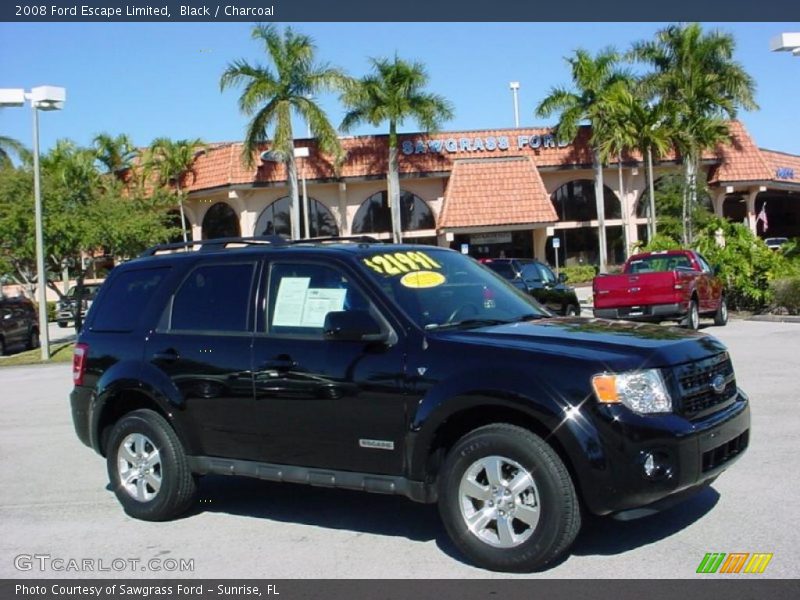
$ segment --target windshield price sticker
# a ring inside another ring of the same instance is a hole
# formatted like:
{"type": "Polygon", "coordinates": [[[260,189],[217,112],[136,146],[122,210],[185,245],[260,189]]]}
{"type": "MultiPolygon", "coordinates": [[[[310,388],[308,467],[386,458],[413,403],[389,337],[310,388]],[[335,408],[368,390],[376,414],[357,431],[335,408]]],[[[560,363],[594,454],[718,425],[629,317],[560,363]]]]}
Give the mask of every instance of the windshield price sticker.
{"type": "Polygon", "coordinates": [[[384,276],[401,276],[405,274],[417,271],[429,271],[433,269],[443,269],[439,263],[423,252],[417,251],[408,251],[406,252],[397,252],[375,255],[369,258],[362,259],[365,264],[374,271],[384,276]]]}

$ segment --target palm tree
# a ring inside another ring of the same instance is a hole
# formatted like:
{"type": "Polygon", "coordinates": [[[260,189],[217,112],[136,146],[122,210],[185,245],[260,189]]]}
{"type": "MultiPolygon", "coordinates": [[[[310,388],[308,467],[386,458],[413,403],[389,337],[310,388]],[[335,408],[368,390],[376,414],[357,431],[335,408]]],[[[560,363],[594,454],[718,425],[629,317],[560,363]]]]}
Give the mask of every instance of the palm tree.
{"type": "Polygon", "coordinates": [[[158,183],[162,186],[172,186],[178,199],[184,243],[187,242],[187,228],[183,204],[185,193],[181,186],[182,179],[189,173],[194,174],[194,163],[198,156],[205,151],[205,145],[200,139],[182,140],[174,141],[168,138],[161,137],[154,140],[148,149],[145,159],[145,171],[149,173],[153,170],[158,171],[158,183]]]}
{"type": "Polygon", "coordinates": [[[106,133],[101,133],[94,137],[93,143],[97,156],[97,160],[104,168],[108,174],[119,175],[130,168],[137,155],[137,151],[130,139],[126,134],[121,134],[114,137],[106,133]]]}
{"type": "Polygon", "coordinates": [[[704,33],[700,25],[695,23],[686,25],[671,25],[657,32],[655,40],[639,42],[633,45],[632,56],[652,66],[655,70],[643,78],[643,86],[653,96],[658,98],[670,108],[670,128],[673,133],[673,141],[683,157],[686,188],[682,212],[684,224],[683,242],[688,245],[692,242],[691,207],[696,203],[698,162],[702,152],[730,139],[728,120],[736,118],[738,108],[753,110],[758,108],[754,100],[755,82],[739,63],[732,59],[736,43],[731,35],[716,31],[704,33]]]}
{"type": "Polygon", "coordinates": [[[418,62],[408,63],[395,55],[394,59],[371,59],[373,72],[350,84],[341,98],[348,110],[340,127],[345,133],[363,122],[377,127],[387,120],[389,125],[387,186],[391,219],[392,238],[395,243],[401,243],[401,224],[397,128],[408,119],[413,119],[428,132],[438,129],[443,121],[453,118],[452,105],[442,96],[423,91],[428,82],[428,77],[424,66],[418,62]]]}
{"type": "Polygon", "coordinates": [[[603,101],[605,105],[604,114],[608,114],[605,126],[607,131],[601,135],[600,150],[601,157],[604,161],[615,154],[618,161],[619,187],[621,194],[623,189],[622,166],[622,152],[637,150],[646,158],[645,167],[649,189],[649,236],[652,240],[656,233],[655,205],[654,200],[654,177],[652,163],[652,157],[655,152],[657,157],[664,155],[671,146],[671,134],[667,124],[667,110],[662,103],[649,103],[643,94],[637,82],[621,81],[611,87],[603,101]]]}
{"type": "Polygon", "coordinates": [[[604,206],[603,166],[599,148],[603,137],[609,129],[607,125],[607,102],[603,102],[610,89],[618,82],[630,79],[630,75],[617,67],[620,57],[613,49],[609,48],[601,51],[594,58],[586,50],[578,49],[574,56],[566,59],[570,66],[574,92],[562,87],[552,88],[549,94],[537,107],[536,112],[539,117],[548,117],[557,111],[560,115],[557,130],[558,137],[562,140],[570,140],[574,139],[582,122],[588,122],[592,129],[591,139],[595,189],[599,234],[599,253],[600,271],[606,271],[607,257],[604,206]]]}
{"type": "Polygon", "coordinates": [[[4,136],[0,136],[0,167],[12,164],[11,163],[11,155],[14,154],[18,156],[23,162],[27,162],[31,159],[30,151],[20,142],[10,137],[4,136]]]}
{"type": "Polygon", "coordinates": [[[342,89],[347,79],[343,72],[328,65],[314,62],[316,47],[309,36],[296,33],[288,26],[281,35],[273,25],[257,25],[253,29],[251,38],[264,44],[264,49],[271,63],[270,67],[249,63],[242,59],[229,63],[220,80],[220,89],[224,90],[231,86],[244,86],[239,102],[240,111],[253,118],[248,123],[243,151],[243,160],[251,168],[254,164],[254,156],[265,142],[270,141],[268,130],[272,126],[271,152],[286,165],[292,217],[292,238],[300,238],[298,185],[292,126],[292,113],[299,114],[305,119],[321,151],[332,156],[336,165],[342,160],[342,151],[336,130],[329,121],[325,113],[313,99],[319,92],[342,89]]]}

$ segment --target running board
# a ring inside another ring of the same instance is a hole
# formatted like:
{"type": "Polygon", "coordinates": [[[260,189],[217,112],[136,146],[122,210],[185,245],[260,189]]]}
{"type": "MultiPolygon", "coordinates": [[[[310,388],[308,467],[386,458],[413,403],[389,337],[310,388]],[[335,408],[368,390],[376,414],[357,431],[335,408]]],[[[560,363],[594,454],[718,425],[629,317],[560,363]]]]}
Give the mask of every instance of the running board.
{"type": "Polygon", "coordinates": [[[437,501],[436,486],[400,477],[344,471],[315,469],[289,465],[282,465],[234,459],[198,456],[187,457],[192,472],[201,475],[211,474],[243,476],[270,481],[303,484],[321,487],[339,488],[383,494],[402,495],[416,502],[433,503],[437,501]]]}

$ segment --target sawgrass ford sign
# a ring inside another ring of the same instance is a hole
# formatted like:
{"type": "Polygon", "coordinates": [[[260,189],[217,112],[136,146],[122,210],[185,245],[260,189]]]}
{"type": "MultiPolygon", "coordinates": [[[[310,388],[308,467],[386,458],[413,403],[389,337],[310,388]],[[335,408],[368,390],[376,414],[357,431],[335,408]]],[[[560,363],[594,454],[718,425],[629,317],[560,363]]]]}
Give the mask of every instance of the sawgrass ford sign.
{"type": "Polygon", "coordinates": [[[559,141],[553,133],[526,135],[522,134],[513,136],[457,137],[405,140],[401,142],[401,151],[406,155],[432,153],[446,153],[469,152],[475,153],[486,152],[492,152],[508,150],[513,144],[516,149],[530,148],[535,149],[564,147],[568,146],[569,142],[559,141]]]}

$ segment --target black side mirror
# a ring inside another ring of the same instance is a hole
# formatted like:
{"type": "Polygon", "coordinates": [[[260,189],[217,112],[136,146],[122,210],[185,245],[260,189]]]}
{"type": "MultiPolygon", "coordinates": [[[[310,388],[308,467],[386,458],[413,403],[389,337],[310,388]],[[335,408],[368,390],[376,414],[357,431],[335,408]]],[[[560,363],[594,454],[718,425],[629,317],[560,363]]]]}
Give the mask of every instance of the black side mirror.
{"type": "Polygon", "coordinates": [[[558,277],[557,279],[559,283],[565,283],[569,280],[568,279],[567,275],[563,273],[559,273],[558,277]]]}
{"type": "Polygon", "coordinates": [[[325,339],[343,341],[382,341],[386,339],[386,335],[378,322],[368,310],[351,310],[349,311],[336,311],[327,313],[323,327],[325,339]]]}

